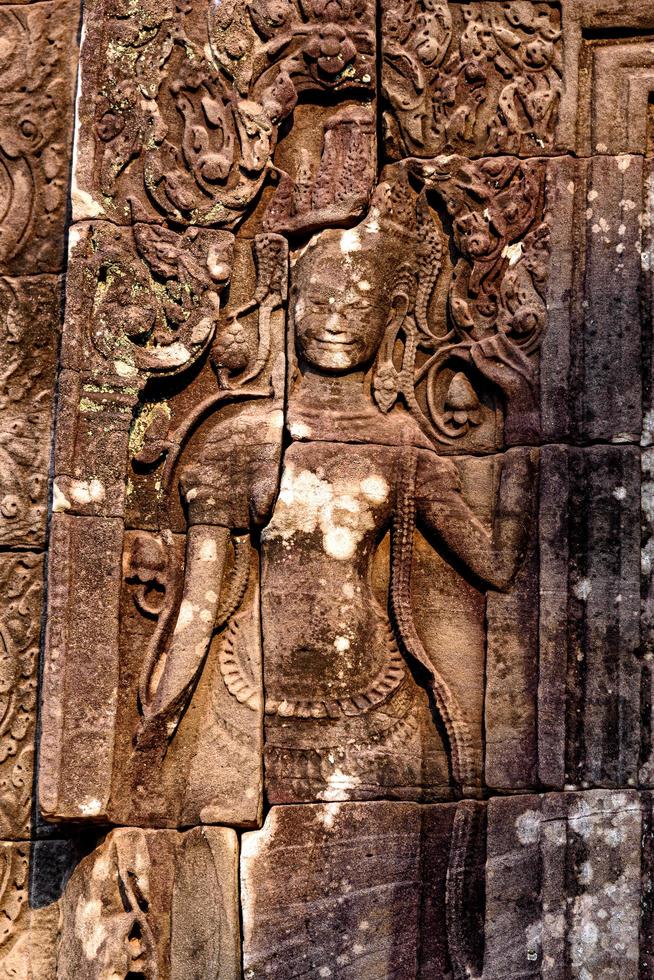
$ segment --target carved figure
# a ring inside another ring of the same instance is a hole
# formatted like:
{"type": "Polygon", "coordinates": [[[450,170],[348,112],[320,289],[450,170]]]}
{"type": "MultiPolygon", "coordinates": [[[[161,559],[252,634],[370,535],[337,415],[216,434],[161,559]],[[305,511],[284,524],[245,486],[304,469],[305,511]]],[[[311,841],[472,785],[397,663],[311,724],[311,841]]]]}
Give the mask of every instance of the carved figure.
{"type": "MultiPolygon", "coordinates": [[[[368,219],[352,230],[323,232],[299,253],[293,272],[292,312],[297,363],[290,391],[288,422],[292,443],[286,451],[280,489],[274,508],[279,443],[271,439],[265,409],[248,404],[227,422],[217,415],[198,462],[181,470],[181,487],[190,513],[184,580],[160,624],[144,668],[140,696],[144,717],[139,739],[142,747],[172,739],[196,687],[214,632],[239,610],[249,558],[238,538],[262,528],[262,606],[268,795],[273,800],[335,799],[389,794],[418,799],[439,798],[452,792],[445,744],[455,785],[470,793],[481,785],[480,740],[415,627],[411,594],[412,554],[417,528],[484,588],[505,589],[516,571],[527,524],[525,501],[531,477],[528,450],[506,456],[492,531],[482,524],[463,499],[457,467],[435,451],[440,435],[416,402],[415,356],[418,343],[435,336],[429,325],[432,294],[440,278],[443,235],[423,193],[415,195],[405,171],[380,186],[368,219]],[[389,596],[379,594],[378,551],[387,531],[392,536],[389,596]],[[233,584],[220,600],[230,533],[235,536],[233,584]],[[402,365],[394,366],[398,347],[402,365]]],[[[491,332],[488,309],[463,315],[458,274],[449,298],[465,337],[457,353],[476,379],[486,375],[509,399],[524,398],[529,363],[508,330],[500,343],[491,332]],[[485,314],[485,328],[476,332],[476,319],[485,314]]],[[[224,684],[240,699],[256,698],[256,688],[242,650],[232,644],[223,662],[224,684]]],[[[449,400],[473,390],[460,371],[449,400]]],[[[461,222],[460,239],[471,223],[483,245],[486,241],[471,212],[461,222]]],[[[498,246],[478,249],[476,257],[491,262],[498,246]]],[[[151,563],[153,587],[165,562],[151,563]]],[[[495,212],[487,218],[490,229],[500,222],[495,212]]],[[[470,277],[471,261],[462,258],[470,277]]]]}

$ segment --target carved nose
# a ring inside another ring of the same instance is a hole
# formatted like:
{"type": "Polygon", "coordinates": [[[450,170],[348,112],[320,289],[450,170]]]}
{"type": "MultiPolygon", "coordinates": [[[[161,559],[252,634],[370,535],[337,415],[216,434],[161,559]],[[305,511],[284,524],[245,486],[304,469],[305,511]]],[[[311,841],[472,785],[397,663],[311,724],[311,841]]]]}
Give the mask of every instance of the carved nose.
{"type": "Polygon", "coordinates": [[[336,334],[341,332],[341,326],[340,317],[337,311],[332,311],[327,319],[325,327],[329,333],[336,334]]]}

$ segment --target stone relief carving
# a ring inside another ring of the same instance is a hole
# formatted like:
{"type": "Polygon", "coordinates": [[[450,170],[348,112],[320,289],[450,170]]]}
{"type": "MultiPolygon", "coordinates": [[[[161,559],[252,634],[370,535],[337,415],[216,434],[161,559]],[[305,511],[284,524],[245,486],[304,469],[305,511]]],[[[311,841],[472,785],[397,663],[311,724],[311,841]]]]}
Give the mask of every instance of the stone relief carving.
{"type": "Polygon", "coordinates": [[[18,555],[3,555],[0,561],[0,576],[3,600],[0,615],[0,781],[0,839],[23,839],[29,835],[31,820],[33,765],[39,635],[39,614],[42,591],[42,557],[36,554],[26,553],[18,555]]]}
{"type": "MultiPolygon", "coordinates": [[[[87,57],[82,56],[87,100],[81,110],[80,158],[74,199],[76,218],[107,216],[119,221],[168,219],[182,224],[211,225],[233,228],[244,218],[267,178],[282,123],[290,117],[299,98],[309,92],[342,93],[354,89],[374,93],[375,55],[374,18],[370,4],[335,3],[281,4],[230,2],[226,5],[175,3],[145,5],[138,13],[98,1],[89,13],[87,57]]],[[[369,165],[372,137],[363,130],[355,135],[347,115],[331,119],[325,130],[321,172],[315,175],[314,208],[336,211],[331,220],[348,214],[347,201],[339,200],[329,183],[369,165]]],[[[299,176],[296,197],[306,195],[307,172],[299,176]]],[[[306,202],[297,200],[292,210],[296,215],[306,213],[306,202]]],[[[361,207],[360,193],[354,195],[352,207],[361,207]]],[[[362,190],[369,193],[371,173],[362,190]]],[[[274,212],[288,208],[277,201],[274,212]]]]}
{"type": "Polygon", "coordinates": [[[3,7],[0,11],[0,32],[4,38],[0,65],[0,102],[3,118],[3,129],[0,141],[0,270],[7,274],[55,273],[61,270],[63,259],[63,241],[72,123],[72,110],[75,63],[70,57],[80,11],[74,2],[54,1],[31,6],[3,7]]]}
{"type": "Polygon", "coordinates": [[[0,385],[0,540],[3,544],[43,545],[45,541],[47,506],[47,475],[52,427],[52,412],[59,334],[60,280],[53,276],[0,278],[0,346],[3,363],[0,385]]]}
{"type": "Polygon", "coordinates": [[[501,153],[542,155],[553,149],[562,90],[561,16],[558,6],[550,3],[496,2],[456,3],[409,1],[400,4],[390,0],[382,5],[383,91],[389,107],[385,115],[387,148],[392,157],[431,156],[445,152],[465,152],[476,155],[501,153]]]}
{"type": "Polygon", "coordinates": [[[0,976],[30,978],[349,977],[482,978],[608,975],[643,980],[652,973],[651,440],[651,6],[630,0],[428,0],[240,0],[86,1],[83,12],[67,260],[63,257],[79,8],[70,1],[0,3],[0,350],[0,923],[0,976]],[[40,719],[36,710],[43,561],[48,575],[40,719]],[[36,802],[32,792],[34,738],[40,729],[36,802]]]}

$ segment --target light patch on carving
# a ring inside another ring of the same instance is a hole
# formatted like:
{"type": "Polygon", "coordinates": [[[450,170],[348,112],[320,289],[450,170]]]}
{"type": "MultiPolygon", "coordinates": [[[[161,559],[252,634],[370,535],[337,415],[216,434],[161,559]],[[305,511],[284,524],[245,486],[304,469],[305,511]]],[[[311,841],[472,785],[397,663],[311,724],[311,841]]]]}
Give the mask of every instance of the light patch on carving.
{"type": "Polygon", "coordinates": [[[278,409],[268,413],[266,421],[266,438],[273,442],[276,442],[283,428],[284,422],[284,416],[282,411],[278,409]]]}
{"type": "Polygon", "coordinates": [[[75,915],[75,933],[81,944],[84,955],[88,961],[95,961],[99,951],[106,938],[106,933],[103,927],[102,903],[100,899],[93,899],[87,900],[79,899],[75,915]]]}
{"type": "Polygon", "coordinates": [[[161,347],[157,349],[157,361],[162,365],[170,367],[176,367],[187,363],[191,356],[187,348],[179,342],[175,342],[165,347],[161,347]]]}
{"type": "Polygon", "coordinates": [[[598,191],[593,189],[588,192],[587,197],[588,201],[591,203],[598,199],[599,195],[598,191]]]}
{"type": "Polygon", "coordinates": [[[360,280],[357,284],[357,286],[360,290],[365,292],[370,291],[371,287],[370,283],[366,280],[360,280]]]}
{"type": "Polygon", "coordinates": [[[348,800],[350,797],[350,791],[360,783],[360,779],[352,774],[346,774],[341,769],[336,769],[330,775],[327,780],[327,787],[318,795],[320,799],[331,802],[348,800]]]}
{"type": "Polygon", "coordinates": [[[117,374],[122,377],[132,377],[137,373],[137,369],[131,364],[119,359],[114,360],[114,368],[117,374]]]}
{"type": "Polygon", "coordinates": [[[80,805],[80,813],[86,817],[90,817],[99,815],[102,809],[102,805],[100,799],[93,798],[80,805]]]}
{"type": "Polygon", "coordinates": [[[630,168],[631,164],[631,158],[627,155],[621,155],[616,158],[618,169],[622,172],[624,172],[630,168]]]}
{"type": "Polygon", "coordinates": [[[292,438],[300,440],[311,438],[311,430],[309,426],[302,422],[291,422],[289,428],[292,438]]]}
{"type": "Polygon", "coordinates": [[[53,485],[53,513],[62,513],[68,511],[71,507],[71,503],[59,487],[56,480],[53,485]]]}
{"type": "Polygon", "coordinates": [[[502,257],[509,259],[509,266],[514,266],[519,261],[523,254],[523,242],[518,242],[511,245],[506,245],[502,253],[502,257]]]}
{"type": "Polygon", "coordinates": [[[184,599],[181,604],[179,614],[174,632],[178,632],[186,628],[192,621],[195,615],[196,607],[188,600],[184,599]]]}
{"type": "Polygon", "coordinates": [[[582,578],[573,586],[573,591],[577,599],[581,601],[587,601],[592,591],[592,584],[588,578],[582,578]]]}
{"type": "Polygon", "coordinates": [[[74,221],[96,218],[104,214],[104,210],[92,196],[87,192],[78,187],[77,183],[73,181],[71,192],[71,200],[74,217],[74,221]]]}
{"type": "Polygon", "coordinates": [[[616,500],[621,501],[626,499],[627,493],[625,486],[617,486],[613,491],[613,495],[616,500]]]}
{"type": "Polygon", "coordinates": [[[361,243],[359,234],[356,229],[348,229],[341,234],[340,244],[341,252],[347,254],[361,250],[361,243]]]}
{"type": "Polygon", "coordinates": [[[365,534],[375,526],[370,504],[383,502],[388,493],[388,486],[382,476],[371,474],[362,481],[343,479],[330,483],[309,470],[296,471],[291,463],[284,469],[279,496],[271,522],[263,536],[269,539],[280,538],[288,542],[296,533],[311,534],[320,529],[323,537],[323,547],[326,553],[335,559],[345,561],[351,559],[365,534]],[[365,482],[367,491],[362,487],[365,482]]]}
{"type": "Polygon", "coordinates": [[[69,493],[73,500],[80,504],[85,505],[92,503],[98,503],[104,500],[105,496],[105,490],[104,486],[100,480],[94,478],[90,481],[74,480],[70,480],[69,493]]]}
{"type": "Polygon", "coordinates": [[[348,637],[344,636],[337,636],[334,642],[334,646],[338,652],[346,652],[350,647],[350,641],[348,637]]]}
{"type": "Polygon", "coordinates": [[[337,802],[333,803],[328,803],[324,806],[320,808],[319,817],[323,827],[327,830],[332,830],[334,826],[335,820],[340,810],[340,803],[337,802]]]}
{"type": "Polygon", "coordinates": [[[361,489],[366,497],[374,503],[379,504],[383,503],[388,498],[389,490],[389,486],[386,480],[382,476],[372,475],[361,480],[361,489]]]}
{"type": "Polygon", "coordinates": [[[217,555],[216,542],[212,539],[206,539],[202,543],[199,554],[199,559],[204,562],[215,562],[217,559],[217,555]]]}
{"type": "Polygon", "coordinates": [[[537,843],[540,837],[541,815],[538,811],[528,810],[516,817],[515,824],[517,836],[521,844],[526,845],[537,843]]]}

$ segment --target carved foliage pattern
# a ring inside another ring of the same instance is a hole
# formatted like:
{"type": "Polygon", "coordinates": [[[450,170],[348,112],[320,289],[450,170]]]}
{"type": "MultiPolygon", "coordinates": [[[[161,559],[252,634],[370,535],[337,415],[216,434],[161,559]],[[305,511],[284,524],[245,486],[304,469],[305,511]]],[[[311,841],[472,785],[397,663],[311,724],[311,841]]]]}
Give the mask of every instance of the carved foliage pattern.
{"type": "Polygon", "coordinates": [[[38,653],[40,634],[40,611],[42,580],[42,558],[36,554],[4,555],[0,561],[0,582],[3,599],[0,618],[0,839],[15,839],[28,835],[30,826],[32,768],[38,653]]]}
{"type": "Polygon", "coordinates": [[[38,3],[16,8],[0,7],[0,34],[3,40],[0,56],[0,108],[4,122],[0,139],[0,270],[12,273],[59,272],[63,259],[63,242],[72,122],[72,109],[75,60],[71,56],[78,12],[75,2],[38,3]]]}
{"type": "Polygon", "coordinates": [[[560,10],[550,3],[512,2],[449,3],[444,0],[429,3],[422,0],[387,0],[382,6],[382,29],[384,57],[383,86],[390,107],[386,118],[388,147],[393,156],[429,156],[444,152],[540,154],[553,148],[562,90],[562,70],[560,10]]]}
{"type": "MultiPolygon", "coordinates": [[[[137,14],[130,8],[97,2],[88,22],[95,49],[100,55],[100,82],[95,86],[87,74],[87,99],[95,87],[98,93],[90,121],[84,120],[84,150],[93,162],[82,168],[82,185],[75,201],[79,217],[107,214],[119,220],[165,218],[184,224],[235,226],[244,216],[264,182],[282,122],[291,115],[301,91],[342,91],[354,88],[370,89],[374,82],[373,22],[366,3],[312,1],[307,3],[232,0],[219,6],[168,1],[141,5],[137,14]]],[[[95,68],[85,59],[87,73],[95,68]]]]}

